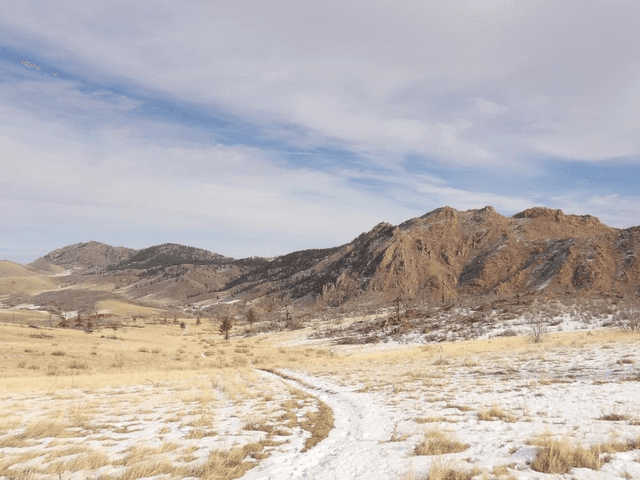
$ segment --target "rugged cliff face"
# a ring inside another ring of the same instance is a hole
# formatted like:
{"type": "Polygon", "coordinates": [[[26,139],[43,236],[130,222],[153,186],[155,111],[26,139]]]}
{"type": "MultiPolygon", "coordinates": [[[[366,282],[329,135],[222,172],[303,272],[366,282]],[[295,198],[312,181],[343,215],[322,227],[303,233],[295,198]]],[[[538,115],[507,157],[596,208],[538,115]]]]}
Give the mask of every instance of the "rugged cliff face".
{"type": "Polygon", "coordinates": [[[268,266],[243,287],[249,293],[258,283],[265,290],[288,292],[295,298],[318,296],[330,304],[341,304],[357,297],[373,299],[378,296],[402,295],[406,298],[438,299],[493,294],[502,295],[547,292],[587,295],[598,293],[635,295],[640,290],[640,270],[636,262],[638,227],[621,230],[608,227],[592,216],[565,215],[562,211],[534,207],[510,217],[501,216],[491,207],[461,212],[449,207],[444,207],[396,226],[383,222],[339,249],[316,251],[314,262],[290,262],[286,277],[276,278],[268,266]]]}

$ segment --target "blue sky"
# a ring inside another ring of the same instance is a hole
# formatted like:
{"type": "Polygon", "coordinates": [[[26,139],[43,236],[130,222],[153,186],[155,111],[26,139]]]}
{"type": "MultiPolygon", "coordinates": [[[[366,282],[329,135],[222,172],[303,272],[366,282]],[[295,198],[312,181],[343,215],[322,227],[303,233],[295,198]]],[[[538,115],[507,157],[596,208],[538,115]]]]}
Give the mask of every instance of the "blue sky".
{"type": "Polygon", "coordinates": [[[382,221],[398,223],[445,205],[463,210],[491,205],[506,216],[536,205],[562,209],[567,213],[595,215],[611,226],[622,228],[640,224],[640,42],[638,1],[581,2],[462,0],[447,2],[355,0],[337,2],[237,0],[233,2],[108,2],[17,2],[3,11],[0,29],[0,258],[27,263],[55,248],[91,240],[137,248],[168,242],[188,244],[233,257],[278,255],[296,250],[342,245],[382,221]]]}

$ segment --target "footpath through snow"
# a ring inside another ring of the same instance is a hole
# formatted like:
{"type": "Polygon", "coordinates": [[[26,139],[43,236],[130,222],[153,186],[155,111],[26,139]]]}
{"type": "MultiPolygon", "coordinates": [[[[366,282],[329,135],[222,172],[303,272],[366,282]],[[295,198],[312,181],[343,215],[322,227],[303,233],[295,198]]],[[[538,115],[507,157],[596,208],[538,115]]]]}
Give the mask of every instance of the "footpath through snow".
{"type": "MultiPolygon", "coordinates": [[[[406,458],[406,446],[398,443],[387,443],[393,434],[395,424],[383,407],[375,403],[372,394],[354,392],[353,388],[339,386],[322,379],[287,370],[281,370],[288,378],[280,378],[292,387],[302,390],[322,400],[333,410],[334,426],[328,437],[305,453],[275,452],[256,467],[245,474],[241,480],[259,480],[312,479],[317,480],[356,479],[379,480],[398,479],[410,469],[410,458],[406,458]]],[[[275,375],[265,371],[265,375],[275,375]]]]}

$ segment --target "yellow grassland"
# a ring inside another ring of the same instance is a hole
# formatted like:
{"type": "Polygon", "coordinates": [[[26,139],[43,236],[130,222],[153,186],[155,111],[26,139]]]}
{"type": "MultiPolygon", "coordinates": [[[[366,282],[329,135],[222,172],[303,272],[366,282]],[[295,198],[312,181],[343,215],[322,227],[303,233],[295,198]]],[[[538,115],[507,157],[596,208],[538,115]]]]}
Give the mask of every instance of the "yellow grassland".
{"type": "Polygon", "coordinates": [[[56,288],[56,281],[55,277],[51,277],[44,275],[39,275],[35,276],[25,276],[3,277],[0,278],[0,295],[5,295],[15,293],[26,293],[33,294],[38,292],[51,290],[56,288]]]}
{"type": "Polygon", "coordinates": [[[13,277],[34,276],[38,276],[40,273],[34,271],[27,268],[22,265],[10,261],[4,260],[0,260],[0,278],[13,277]]]}
{"type": "Polygon", "coordinates": [[[39,323],[50,318],[50,314],[48,312],[35,310],[23,309],[0,309],[0,322],[14,322],[23,324],[27,324],[33,321],[39,323]]]}
{"type": "Polygon", "coordinates": [[[294,434],[293,430],[313,429],[301,423],[323,405],[309,396],[298,402],[299,393],[257,371],[256,366],[274,367],[307,362],[310,353],[304,348],[280,350],[262,337],[244,338],[235,336],[226,342],[216,328],[207,322],[198,326],[193,319],[177,319],[188,324],[190,333],[184,336],[179,324],[119,327],[86,333],[80,330],[37,328],[0,323],[0,406],[7,414],[0,424],[0,450],[8,448],[0,462],[0,476],[25,478],[32,474],[57,476],[61,472],[104,468],[120,468],[117,478],[139,478],[162,473],[176,477],[237,478],[294,434]],[[259,426],[230,435],[219,432],[219,407],[235,408],[234,416],[244,424],[259,426]],[[110,446],[120,436],[139,431],[145,427],[151,436],[131,445],[131,451],[119,454],[110,446]],[[163,436],[178,430],[186,433],[178,446],[163,436]],[[103,443],[103,447],[84,448],[80,445],[85,438],[94,444],[103,443]],[[38,459],[36,468],[26,466],[29,459],[38,459]],[[205,460],[192,463],[196,457],[205,460]]]}
{"type": "Polygon", "coordinates": [[[130,316],[134,315],[145,316],[160,316],[166,313],[164,310],[156,308],[136,305],[116,300],[105,300],[97,303],[96,306],[97,310],[101,313],[106,313],[118,315],[126,315],[130,316]]]}

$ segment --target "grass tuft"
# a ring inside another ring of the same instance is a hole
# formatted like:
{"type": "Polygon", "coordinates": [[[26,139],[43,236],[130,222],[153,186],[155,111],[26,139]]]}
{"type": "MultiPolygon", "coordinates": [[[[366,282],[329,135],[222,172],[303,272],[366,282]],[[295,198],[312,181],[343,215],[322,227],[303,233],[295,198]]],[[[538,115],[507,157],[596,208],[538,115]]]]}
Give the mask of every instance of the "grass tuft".
{"type": "Polygon", "coordinates": [[[501,420],[509,423],[513,423],[517,420],[516,416],[503,411],[501,407],[497,405],[492,405],[490,408],[481,410],[478,414],[478,419],[484,421],[490,421],[501,420]]]}
{"type": "Polygon", "coordinates": [[[415,447],[414,452],[417,455],[441,455],[451,453],[456,453],[464,451],[469,447],[469,445],[461,442],[454,437],[451,433],[436,429],[432,429],[425,432],[424,437],[424,441],[415,447]]]}
{"type": "Polygon", "coordinates": [[[573,468],[587,468],[595,470],[599,470],[607,460],[601,459],[602,449],[598,446],[586,449],[581,446],[573,446],[568,439],[560,440],[556,440],[544,435],[530,442],[534,445],[539,447],[537,456],[531,465],[532,469],[541,473],[558,474],[564,474],[569,472],[573,468]]]}
{"type": "Polygon", "coordinates": [[[434,461],[425,480],[470,480],[481,472],[477,468],[470,471],[466,471],[460,466],[455,464],[438,461],[434,461]]]}
{"type": "Polygon", "coordinates": [[[67,436],[67,425],[60,422],[52,420],[45,419],[33,422],[27,425],[24,432],[19,437],[23,439],[34,439],[52,437],[62,437],[67,436]]]}

